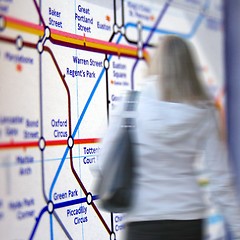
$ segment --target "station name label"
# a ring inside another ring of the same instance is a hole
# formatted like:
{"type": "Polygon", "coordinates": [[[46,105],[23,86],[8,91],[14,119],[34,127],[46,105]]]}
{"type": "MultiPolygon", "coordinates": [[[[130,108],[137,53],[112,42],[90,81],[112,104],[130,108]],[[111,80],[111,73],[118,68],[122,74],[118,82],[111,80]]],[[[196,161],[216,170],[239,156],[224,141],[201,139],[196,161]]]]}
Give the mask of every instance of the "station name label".
{"type": "Polygon", "coordinates": [[[124,221],[124,216],[119,214],[118,214],[114,216],[115,227],[115,231],[117,232],[123,230],[124,230],[125,226],[124,221]]]}
{"type": "Polygon", "coordinates": [[[93,59],[92,58],[88,59],[81,58],[75,55],[72,56],[73,62],[74,63],[80,65],[85,65],[89,66],[98,67],[102,68],[103,66],[103,61],[97,61],[93,59]]]}
{"type": "Polygon", "coordinates": [[[5,59],[11,62],[17,63],[28,64],[33,65],[34,63],[34,61],[32,57],[29,57],[22,54],[16,54],[8,52],[5,52],[5,59]]]}
{"type": "Polygon", "coordinates": [[[4,212],[1,211],[3,207],[3,201],[4,200],[0,199],[0,222],[4,217],[4,212]]]}
{"type": "Polygon", "coordinates": [[[49,7],[48,11],[49,15],[49,26],[52,26],[58,28],[63,28],[63,24],[61,20],[61,13],[62,15],[61,11],[54,9],[56,8],[49,7]]]}
{"type": "Polygon", "coordinates": [[[24,138],[27,139],[38,139],[39,137],[39,130],[38,132],[39,125],[39,121],[34,119],[35,120],[31,119],[26,119],[25,124],[26,130],[24,132],[24,138]]]}
{"type": "Polygon", "coordinates": [[[86,207],[82,205],[80,207],[76,208],[68,208],[66,211],[67,218],[68,217],[72,217],[73,219],[74,226],[75,225],[86,223],[88,222],[87,211],[87,207],[86,207]],[[84,214],[86,215],[83,215],[84,214]]]}
{"type": "Polygon", "coordinates": [[[85,7],[82,5],[78,5],[77,10],[75,13],[75,20],[77,23],[77,29],[82,32],[87,33],[91,33],[92,29],[91,28],[94,22],[93,19],[93,17],[91,17],[90,9],[85,7]]]}
{"type": "Polygon", "coordinates": [[[76,189],[72,190],[70,188],[67,192],[63,192],[59,193],[55,192],[53,195],[53,199],[56,201],[63,200],[69,198],[78,197],[79,195],[78,190],[76,189]]]}
{"type": "Polygon", "coordinates": [[[5,14],[9,12],[9,8],[10,6],[13,2],[13,0],[0,0],[1,4],[0,5],[0,11],[1,13],[5,13],[5,14]]]}
{"type": "Polygon", "coordinates": [[[11,210],[16,212],[16,219],[21,221],[30,218],[34,218],[35,216],[35,210],[33,210],[35,203],[35,202],[34,198],[25,198],[21,200],[11,201],[9,202],[8,207],[11,210]]]}
{"type": "Polygon", "coordinates": [[[66,138],[68,137],[68,133],[67,129],[68,125],[67,119],[61,120],[63,119],[52,119],[51,122],[51,126],[53,129],[53,137],[56,138],[66,138]]]}
{"type": "Polygon", "coordinates": [[[91,69],[96,68],[103,68],[103,61],[101,60],[96,60],[92,58],[86,59],[87,58],[83,58],[77,55],[73,55],[72,57],[72,61],[74,65],[74,67],[67,67],[66,70],[66,75],[68,75],[72,77],[73,78],[78,77],[88,79],[95,79],[96,77],[96,72],[93,70],[91,69]]]}

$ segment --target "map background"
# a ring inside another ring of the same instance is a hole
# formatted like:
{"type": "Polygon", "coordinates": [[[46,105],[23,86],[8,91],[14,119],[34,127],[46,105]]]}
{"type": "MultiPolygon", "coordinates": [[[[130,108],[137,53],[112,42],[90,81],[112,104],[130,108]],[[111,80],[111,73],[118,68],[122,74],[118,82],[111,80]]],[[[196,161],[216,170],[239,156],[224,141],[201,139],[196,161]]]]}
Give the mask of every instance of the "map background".
{"type": "MultiPolygon", "coordinates": [[[[31,1],[22,1],[6,0],[1,2],[1,10],[5,5],[8,9],[0,12],[0,67],[1,71],[0,110],[1,123],[0,128],[0,229],[5,239],[109,239],[109,232],[114,231],[118,240],[124,232],[116,228],[123,225],[123,218],[118,214],[103,213],[97,206],[97,200],[93,200],[97,208],[87,204],[86,193],[90,192],[94,198],[93,185],[93,176],[90,169],[97,160],[97,154],[85,154],[84,148],[98,148],[100,140],[107,125],[108,117],[117,101],[125,90],[142,88],[147,67],[146,60],[137,58],[145,43],[144,50],[151,55],[158,38],[166,34],[177,34],[193,42],[199,56],[201,73],[218,101],[223,104],[222,92],[223,78],[223,58],[222,47],[223,35],[221,1],[150,1],[114,1],[104,1],[100,4],[96,1],[31,1]],[[97,40],[94,51],[78,42],[74,45],[69,36],[64,41],[56,43],[53,37],[45,38],[42,17],[47,27],[49,18],[49,7],[61,13],[61,19],[53,18],[62,21],[64,28],[50,27],[51,34],[56,33],[59,38],[68,33],[85,38],[87,42],[91,39],[97,40]],[[91,33],[79,31],[74,17],[79,4],[89,10],[94,23],[91,27],[91,33]],[[67,68],[95,72],[95,78],[73,77],[67,74],[67,68]],[[84,66],[73,62],[73,56],[89,60],[102,61],[103,67],[84,66]],[[129,46],[136,49],[136,53],[132,53],[127,56],[121,55],[121,50],[109,52],[112,45],[122,44],[124,50],[129,46]],[[87,207],[87,214],[67,217],[67,209],[75,209],[81,206],[87,207]],[[125,68],[119,72],[126,74],[125,78],[118,79],[114,75],[113,62],[124,64],[125,68]],[[54,193],[60,194],[77,189],[78,196],[55,200],[53,199],[54,193]],[[22,56],[33,59],[33,64],[28,64],[6,57],[7,53],[17,56],[22,56]],[[20,124],[5,122],[1,119],[19,116],[24,120],[20,124]],[[55,127],[51,125],[52,119],[69,122],[66,127],[55,127]],[[112,27],[110,31],[97,29],[97,20],[112,27]],[[68,132],[68,137],[54,137],[55,129],[68,132]],[[87,217],[89,222],[74,224],[75,217],[87,217]],[[40,54],[37,44],[39,40],[44,40],[45,49],[40,54]],[[31,162],[19,163],[18,157],[33,158],[31,162]],[[18,50],[19,42],[36,44],[30,48],[25,45],[18,50]],[[67,138],[74,135],[74,147],[70,148],[67,138]],[[36,133],[36,137],[28,138],[24,136],[25,131],[36,133]],[[38,123],[36,127],[27,127],[27,119],[38,123]],[[83,164],[84,157],[95,159],[92,164],[83,164]],[[105,68],[104,59],[108,59],[109,69],[105,68]],[[38,34],[34,32],[38,24],[40,26],[38,34]],[[19,219],[20,214],[27,214],[23,218],[19,219]],[[11,16],[15,21],[6,18],[11,16]],[[10,231],[9,226],[16,230],[10,231]],[[6,37],[13,42],[6,41],[6,37]],[[33,215],[27,217],[32,211],[33,215]],[[54,213],[49,213],[54,208],[54,213]],[[108,15],[110,21],[106,20],[108,15]],[[17,22],[16,19],[24,22],[17,22]]],[[[215,239],[222,235],[222,218],[212,210],[209,220],[211,239],[215,239]]]]}

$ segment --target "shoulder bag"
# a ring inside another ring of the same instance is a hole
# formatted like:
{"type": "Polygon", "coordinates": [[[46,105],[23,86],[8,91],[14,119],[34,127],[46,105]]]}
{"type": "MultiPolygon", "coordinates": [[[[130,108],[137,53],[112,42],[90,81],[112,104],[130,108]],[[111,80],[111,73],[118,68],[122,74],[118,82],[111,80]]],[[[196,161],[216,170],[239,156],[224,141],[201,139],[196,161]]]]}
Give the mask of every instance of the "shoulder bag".
{"type": "MultiPolygon", "coordinates": [[[[132,199],[133,177],[134,153],[134,148],[131,142],[132,136],[132,130],[135,126],[134,119],[131,117],[123,117],[122,121],[121,130],[115,143],[109,146],[111,149],[108,154],[104,160],[105,163],[98,182],[96,190],[99,196],[100,207],[107,211],[112,212],[118,213],[127,212],[131,206],[132,199]]],[[[131,91],[128,96],[127,100],[124,107],[125,111],[134,111],[136,106],[136,99],[139,92],[131,91]]]]}

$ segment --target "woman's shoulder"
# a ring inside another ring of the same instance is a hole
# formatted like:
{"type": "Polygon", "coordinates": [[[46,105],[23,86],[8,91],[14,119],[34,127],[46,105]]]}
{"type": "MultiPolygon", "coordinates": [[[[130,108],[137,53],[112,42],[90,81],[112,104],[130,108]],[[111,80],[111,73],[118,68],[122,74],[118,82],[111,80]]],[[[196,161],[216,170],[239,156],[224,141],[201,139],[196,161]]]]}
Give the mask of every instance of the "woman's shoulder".
{"type": "Polygon", "coordinates": [[[142,97],[159,98],[159,88],[157,83],[158,81],[158,76],[156,75],[150,75],[146,77],[145,80],[144,84],[142,86],[141,91],[141,95],[142,97]]]}

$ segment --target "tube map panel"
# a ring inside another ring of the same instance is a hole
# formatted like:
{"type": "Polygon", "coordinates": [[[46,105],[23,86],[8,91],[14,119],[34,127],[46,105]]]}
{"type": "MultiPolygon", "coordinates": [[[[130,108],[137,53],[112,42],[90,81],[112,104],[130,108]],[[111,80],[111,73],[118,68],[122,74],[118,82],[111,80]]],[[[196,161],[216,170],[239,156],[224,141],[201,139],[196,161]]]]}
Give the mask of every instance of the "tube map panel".
{"type": "MultiPolygon", "coordinates": [[[[223,35],[222,2],[218,0],[108,0],[103,1],[91,0],[86,1],[80,0],[66,1],[60,0],[0,0],[0,68],[1,72],[0,105],[0,225],[1,239],[82,239],[87,240],[104,239],[119,240],[125,237],[124,215],[104,212],[98,207],[98,197],[94,191],[94,173],[92,169],[96,166],[101,139],[108,124],[109,115],[126,90],[141,89],[144,85],[144,78],[147,68],[147,63],[159,38],[167,34],[174,34],[194,42],[199,56],[199,69],[221,109],[223,104],[223,66],[222,45],[223,35]]],[[[206,224],[206,239],[221,239],[224,234],[222,217],[211,207],[206,224]]]]}

